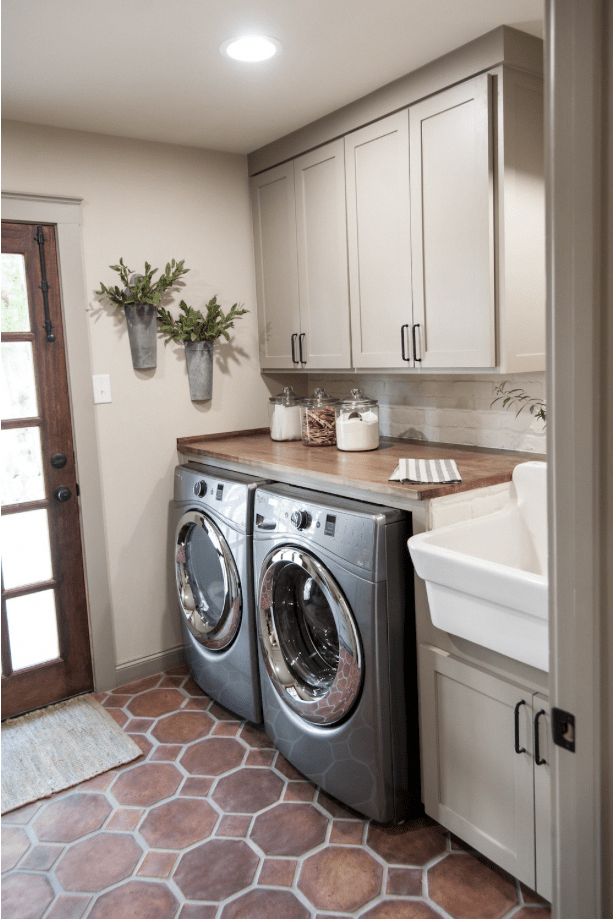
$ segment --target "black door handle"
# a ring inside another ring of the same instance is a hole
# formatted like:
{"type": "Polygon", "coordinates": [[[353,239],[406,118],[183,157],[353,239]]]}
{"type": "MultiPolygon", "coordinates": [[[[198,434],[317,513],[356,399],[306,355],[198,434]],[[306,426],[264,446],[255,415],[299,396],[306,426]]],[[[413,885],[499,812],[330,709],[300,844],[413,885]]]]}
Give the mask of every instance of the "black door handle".
{"type": "Polygon", "coordinates": [[[421,358],[418,353],[416,342],[415,331],[420,328],[420,323],[414,323],[412,327],[412,337],[413,359],[416,362],[421,362],[421,358]]]}
{"type": "Polygon", "coordinates": [[[541,716],[545,715],[546,711],[542,709],[535,715],[534,722],[534,760],[536,765],[539,766],[547,764],[547,760],[540,756],[539,722],[541,716]]]}
{"type": "Polygon", "coordinates": [[[408,330],[410,324],[403,324],[400,329],[401,343],[401,354],[403,361],[410,361],[410,356],[406,355],[406,351],[405,330],[408,330]]]}
{"type": "Polygon", "coordinates": [[[66,455],[62,452],[57,452],[51,455],[50,462],[54,468],[59,469],[63,468],[67,464],[67,459],[66,455]]]}
{"type": "Polygon", "coordinates": [[[306,364],[306,360],[304,359],[303,352],[303,342],[306,335],[303,331],[299,336],[299,344],[300,364],[306,364]]]}
{"type": "Polygon", "coordinates": [[[520,746],[519,725],[519,716],[520,708],[526,704],[525,700],[523,699],[516,704],[514,712],[514,746],[516,754],[522,754],[528,752],[524,747],[520,746]]]}
{"type": "Polygon", "coordinates": [[[57,501],[61,503],[67,502],[72,496],[72,492],[69,487],[63,486],[59,486],[54,492],[54,496],[57,501]]]}
{"type": "Polygon", "coordinates": [[[296,357],[295,348],[298,335],[296,332],[291,335],[291,355],[293,364],[297,364],[299,363],[296,357]]]}

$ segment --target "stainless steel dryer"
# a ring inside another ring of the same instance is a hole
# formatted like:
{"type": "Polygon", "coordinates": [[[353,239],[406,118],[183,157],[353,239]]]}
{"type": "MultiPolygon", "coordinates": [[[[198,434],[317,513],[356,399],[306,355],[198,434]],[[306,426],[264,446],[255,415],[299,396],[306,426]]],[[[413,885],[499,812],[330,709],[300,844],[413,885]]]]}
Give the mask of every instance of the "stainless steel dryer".
{"type": "Polygon", "coordinates": [[[196,682],[207,694],[230,710],[251,721],[260,722],[262,717],[258,672],[253,591],[252,542],[253,503],[255,490],[260,481],[252,477],[192,463],[188,463],[175,469],[174,494],[175,524],[174,567],[183,638],[187,663],[196,682]]]}
{"type": "Polygon", "coordinates": [[[255,495],[254,561],[264,726],[276,746],[294,766],[332,796],[381,823],[402,819],[420,810],[414,630],[412,589],[404,542],[410,534],[410,518],[399,511],[276,484],[258,488],[255,495]]]}

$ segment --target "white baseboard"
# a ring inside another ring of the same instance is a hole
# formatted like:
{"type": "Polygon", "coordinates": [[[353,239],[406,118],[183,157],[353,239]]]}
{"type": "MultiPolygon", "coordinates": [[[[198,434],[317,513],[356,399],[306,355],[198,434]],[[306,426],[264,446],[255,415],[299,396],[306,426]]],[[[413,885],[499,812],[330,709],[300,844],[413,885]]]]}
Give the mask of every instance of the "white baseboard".
{"type": "MultiPolygon", "coordinates": [[[[183,646],[179,646],[116,666],[116,674],[115,687],[174,667],[184,663],[183,646]]],[[[97,689],[97,691],[103,691],[108,689],[97,689]]]]}

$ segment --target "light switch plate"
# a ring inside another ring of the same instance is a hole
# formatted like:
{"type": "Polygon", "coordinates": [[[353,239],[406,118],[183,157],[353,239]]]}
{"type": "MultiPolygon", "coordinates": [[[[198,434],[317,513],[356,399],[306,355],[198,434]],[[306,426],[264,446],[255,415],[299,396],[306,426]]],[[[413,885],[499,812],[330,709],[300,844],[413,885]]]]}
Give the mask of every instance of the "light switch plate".
{"type": "Polygon", "coordinates": [[[94,404],[112,403],[110,375],[106,374],[96,374],[92,376],[93,392],[94,404]]]}

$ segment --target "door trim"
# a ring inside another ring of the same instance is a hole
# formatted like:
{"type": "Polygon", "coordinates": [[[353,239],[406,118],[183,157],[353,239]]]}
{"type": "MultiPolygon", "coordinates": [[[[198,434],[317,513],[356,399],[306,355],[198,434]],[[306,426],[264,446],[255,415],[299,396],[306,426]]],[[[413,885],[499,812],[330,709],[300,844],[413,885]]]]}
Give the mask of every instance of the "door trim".
{"type": "Polygon", "coordinates": [[[82,255],[81,198],[46,196],[35,194],[2,192],[3,219],[11,221],[30,223],[48,223],[56,225],[59,270],[62,293],[62,303],[77,474],[80,490],[80,511],[94,683],[95,690],[104,690],[116,686],[116,661],[109,577],[107,563],[104,507],[102,497],[95,410],[92,400],[89,324],[85,306],[89,304],[82,255]]]}

